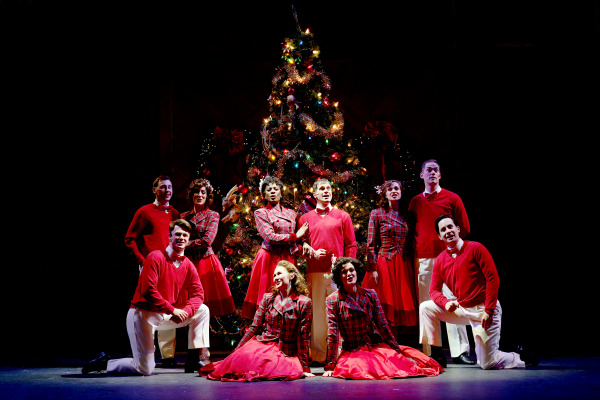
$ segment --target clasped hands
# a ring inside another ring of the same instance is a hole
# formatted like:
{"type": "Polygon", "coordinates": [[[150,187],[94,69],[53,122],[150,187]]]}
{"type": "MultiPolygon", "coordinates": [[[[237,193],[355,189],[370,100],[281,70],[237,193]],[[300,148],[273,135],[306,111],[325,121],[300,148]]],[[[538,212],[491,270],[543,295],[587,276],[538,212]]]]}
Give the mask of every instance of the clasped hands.
{"type": "MultiPolygon", "coordinates": [[[[492,319],[488,313],[484,311],[482,315],[481,324],[481,325],[483,329],[487,329],[491,326],[492,320],[492,319]]],[[[456,300],[451,300],[446,303],[445,307],[446,311],[450,312],[454,312],[460,305],[459,304],[456,300]]]]}

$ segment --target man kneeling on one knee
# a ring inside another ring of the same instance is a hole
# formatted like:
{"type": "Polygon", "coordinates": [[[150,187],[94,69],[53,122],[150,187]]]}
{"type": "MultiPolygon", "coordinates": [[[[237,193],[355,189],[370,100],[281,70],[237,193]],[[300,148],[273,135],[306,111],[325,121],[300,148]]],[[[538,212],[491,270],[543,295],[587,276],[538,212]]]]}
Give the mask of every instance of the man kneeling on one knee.
{"type": "Polygon", "coordinates": [[[420,339],[422,344],[432,345],[432,357],[445,366],[445,358],[442,352],[441,321],[453,324],[471,325],[475,342],[475,349],[481,369],[525,368],[526,364],[519,354],[503,352],[499,350],[502,309],[498,300],[499,278],[494,262],[489,252],[482,244],[472,241],[463,241],[459,235],[460,229],[451,216],[442,215],[435,221],[435,228],[440,239],[445,243],[447,250],[441,253],[435,260],[429,294],[431,299],[422,303],[420,307],[421,328],[420,339]],[[445,283],[457,299],[452,301],[445,297],[441,291],[445,283]]]}
{"type": "Polygon", "coordinates": [[[210,316],[208,307],[203,303],[204,293],[196,268],[183,254],[189,241],[192,228],[186,220],[180,219],[171,222],[169,228],[169,244],[166,249],[153,251],[146,257],[126,321],[127,330],[133,354],[133,358],[111,359],[103,353],[96,359],[86,364],[82,369],[83,374],[106,369],[110,373],[150,375],[155,369],[154,351],[154,331],[165,330],[189,326],[188,341],[188,356],[185,367],[185,372],[194,372],[208,363],[209,330],[210,316]]]}

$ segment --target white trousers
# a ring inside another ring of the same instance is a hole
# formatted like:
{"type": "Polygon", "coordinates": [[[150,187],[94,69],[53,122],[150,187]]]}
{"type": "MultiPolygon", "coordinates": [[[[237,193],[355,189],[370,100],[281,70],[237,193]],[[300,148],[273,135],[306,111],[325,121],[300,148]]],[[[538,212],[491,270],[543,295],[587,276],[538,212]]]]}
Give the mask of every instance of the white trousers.
{"type": "MultiPolygon", "coordinates": [[[[447,323],[446,329],[450,351],[452,357],[457,357],[464,353],[470,354],[470,346],[466,326],[447,323]]],[[[435,258],[417,258],[418,276],[418,290],[419,304],[424,302],[430,300],[429,291],[435,258]]],[[[451,300],[456,299],[448,287],[444,284],[442,289],[444,296],[451,300]]],[[[431,352],[428,344],[423,346],[424,353],[430,356],[431,352]]]]}
{"type": "Polygon", "coordinates": [[[497,302],[491,326],[485,331],[481,325],[481,319],[485,309],[484,305],[466,308],[460,307],[453,312],[449,312],[435,304],[431,299],[420,304],[420,343],[435,346],[442,346],[441,331],[441,321],[458,325],[471,325],[475,341],[475,349],[479,363],[482,369],[497,369],[524,368],[525,364],[517,353],[507,353],[499,350],[502,310],[499,302],[497,302]]]}
{"type": "Polygon", "coordinates": [[[337,288],[330,278],[326,278],[323,272],[307,273],[307,279],[309,286],[312,303],[313,317],[311,331],[311,360],[324,363],[326,359],[327,351],[327,332],[328,328],[326,310],[326,297],[334,292],[337,288]]]}
{"type": "Polygon", "coordinates": [[[208,307],[203,303],[193,316],[180,323],[176,323],[171,320],[172,315],[135,308],[129,309],[126,320],[127,330],[134,358],[113,359],[108,361],[107,372],[111,373],[151,375],[155,368],[154,349],[154,332],[162,330],[172,330],[182,327],[189,326],[188,339],[188,349],[194,349],[205,348],[209,347],[209,337],[210,315],[208,307]]]}

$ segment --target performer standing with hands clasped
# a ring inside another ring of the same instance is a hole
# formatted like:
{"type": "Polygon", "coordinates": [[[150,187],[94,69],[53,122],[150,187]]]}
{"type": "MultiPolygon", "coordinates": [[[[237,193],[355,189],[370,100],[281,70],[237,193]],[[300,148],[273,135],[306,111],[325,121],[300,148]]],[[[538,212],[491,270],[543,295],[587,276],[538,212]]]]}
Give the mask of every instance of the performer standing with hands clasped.
{"type": "Polygon", "coordinates": [[[416,293],[412,260],[408,260],[405,247],[408,233],[408,227],[404,217],[401,213],[399,207],[402,191],[401,182],[393,180],[388,180],[379,187],[380,193],[380,207],[371,212],[369,220],[367,244],[368,249],[367,258],[367,274],[363,282],[362,287],[375,290],[378,296],[387,319],[391,327],[392,331],[396,331],[398,326],[413,326],[417,324],[416,293]]]}
{"type": "Polygon", "coordinates": [[[274,270],[279,261],[285,260],[295,264],[298,248],[296,241],[303,237],[309,225],[304,223],[296,233],[296,213],[292,210],[283,207],[280,203],[283,191],[283,184],[277,177],[267,176],[260,184],[260,191],[267,204],[264,208],[257,209],[254,213],[257,229],[263,240],[262,245],[255,258],[250,279],[241,314],[245,319],[253,319],[258,305],[271,285],[274,270]]]}
{"type": "MultiPolygon", "coordinates": [[[[412,199],[409,206],[410,216],[413,220],[411,225],[416,241],[416,253],[415,266],[417,270],[418,296],[419,304],[430,299],[429,294],[432,273],[436,257],[445,249],[440,241],[433,226],[436,218],[444,213],[453,216],[461,228],[461,237],[465,238],[470,232],[470,226],[466,211],[461,198],[456,194],[446,189],[442,189],[440,185],[441,175],[440,165],[436,160],[430,159],[422,164],[420,176],[426,186],[424,192],[417,195],[412,199]]],[[[466,327],[448,323],[446,329],[450,351],[454,363],[471,365],[475,363],[468,358],[470,347],[466,327]]],[[[446,296],[451,299],[456,298],[446,285],[443,289],[446,296]]],[[[428,345],[424,345],[423,350],[426,354],[431,354],[428,345]]]]}
{"type": "Polygon", "coordinates": [[[308,366],[309,352],[309,341],[312,313],[311,300],[307,297],[308,291],[306,282],[295,266],[288,261],[282,260],[277,264],[273,276],[273,286],[270,293],[265,294],[254,317],[252,324],[232,354],[223,360],[206,365],[200,372],[208,375],[209,379],[240,382],[264,380],[292,380],[304,377],[314,377],[308,366]]]}
{"type": "Polygon", "coordinates": [[[339,289],[327,297],[328,345],[324,377],[334,376],[338,378],[371,380],[410,377],[411,376],[434,376],[443,372],[443,368],[435,360],[408,346],[400,346],[392,335],[375,290],[358,287],[358,283],[363,277],[365,272],[362,263],[353,258],[343,257],[335,262],[332,271],[333,279],[339,289]],[[342,342],[342,351],[338,359],[338,349],[341,338],[342,342]]]}
{"type": "Polygon", "coordinates": [[[331,204],[333,193],[330,182],[326,179],[319,179],[314,183],[313,188],[317,204],[317,208],[301,216],[299,223],[303,225],[308,224],[307,236],[303,245],[303,253],[307,258],[307,278],[310,290],[310,295],[313,305],[313,320],[311,342],[311,357],[313,362],[324,363],[327,350],[327,319],[325,307],[325,298],[335,290],[330,277],[324,276],[331,272],[332,257],[356,257],[357,245],[353,226],[350,215],[346,212],[332,207],[331,204]]]}

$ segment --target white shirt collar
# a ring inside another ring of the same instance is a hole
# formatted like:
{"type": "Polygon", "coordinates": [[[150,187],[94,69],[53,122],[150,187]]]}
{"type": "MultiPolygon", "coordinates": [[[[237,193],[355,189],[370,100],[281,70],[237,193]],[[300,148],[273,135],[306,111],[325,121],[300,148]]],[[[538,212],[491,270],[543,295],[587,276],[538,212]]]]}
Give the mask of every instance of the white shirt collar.
{"type": "MultiPolygon", "coordinates": [[[[170,258],[173,255],[174,251],[174,249],[170,246],[172,245],[168,245],[168,246],[166,249],[166,251],[170,258]]],[[[173,264],[177,267],[181,266],[181,262],[179,261],[174,261],[173,264]]],[[[175,254],[183,256],[184,254],[184,252],[180,252],[182,253],[177,253],[175,254]]]]}

